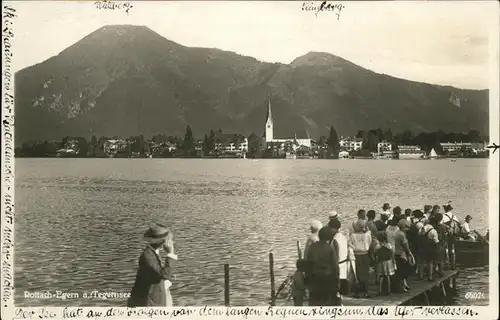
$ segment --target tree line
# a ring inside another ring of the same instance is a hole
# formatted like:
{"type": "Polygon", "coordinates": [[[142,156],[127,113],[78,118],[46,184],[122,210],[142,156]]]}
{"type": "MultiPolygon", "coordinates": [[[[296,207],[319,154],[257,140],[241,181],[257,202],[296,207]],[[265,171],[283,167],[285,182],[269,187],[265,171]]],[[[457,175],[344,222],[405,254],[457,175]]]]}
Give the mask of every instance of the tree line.
{"type": "MultiPolygon", "coordinates": [[[[445,142],[480,142],[489,140],[487,136],[482,136],[479,131],[474,130],[464,133],[444,132],[440,130],[435,132],[421,132],[416,135],[408,130],[394,135],[390,129],[383,130],[378,128],[369,130],[359,130],[354,137],[363,140],[362,149],[367,153],[377,151],[377,143],[386,141],[395,145],[417,145],[427,152],[434,148],[438,153],[442,151],[440,143],[445,142]]],[[[201,141],[201,155],[196,149],[199,140],[195,139],[191,128],[188,124],[183,138],[176,136],[160,134],[154,135],[148,140],[142,135],[127,137],[127,148],[121,152],[132,154],[147,154],[152,152],[152,146],[169,144],[175,146],[176,152],[165,152],[164,156],[185,157],[193,157],[217,155],[216,143],[220,141],[222,134],[221,128],[216,131],[212,129],[206,133],[201,141]]],[[[78,146],[79,152],[78,157],[97,157],[103,155],[105,142],[111,139],[122,139],[118,137],[92,136],[88,141],[85,137],[64,137],[59,141],[27,142],[16,148],[16,156],[38,157],[56,156],[59,149],[71,147],[73,143],[78,146]]],[[[265,143],[265,136],[252,133],[247,136],[248,142],[247,156],[251,158],[259,158],[274,157],[281,152],[281,144],[273,143],[265,143]]],[[[337,132],[331,125],[328,136],[321,136],[313,150],[322,158],[338,158],[338,154],[341,149],[337,132]]],[[[241,140],[246,137],[242,134],[233,134],[236,138],[241,140]]],[[[285,145],[286,152],[292,145],[285,145]]]]}

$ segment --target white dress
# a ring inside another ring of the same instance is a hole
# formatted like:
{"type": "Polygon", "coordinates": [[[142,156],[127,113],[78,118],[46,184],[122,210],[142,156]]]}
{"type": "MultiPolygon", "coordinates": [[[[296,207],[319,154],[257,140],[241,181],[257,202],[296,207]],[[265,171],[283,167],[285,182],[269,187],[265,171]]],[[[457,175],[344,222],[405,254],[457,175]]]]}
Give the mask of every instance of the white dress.
{"type": "Polygon", "coordinates": [[[348,259],[347,261],[348,255],[348,243],[346,237],[341,233],[339,232],[338,231],[334,237],[334,240],[336,240],[338,244],[339,267],[339,278],[342,279],[348,279],[349,263],[348,259]]]}
{"type": "MultiPolygon", "coordinates": [[[[164,284],[166,297],[165,306],[168,307],[172,307],[173,305],[173,301],[172,296],[170,290],[171,285],[172,287],[172,282],[168,280],[164,280],[164,284]]],[[[171,254],[167,254],[168,257],[174,260],[177,260],[178,258],[179,257],[175,254],[169,253],[171,254]]]]}
{"type": "Polygon", "coordinates": [[[172,307],[173,305],[173,300],[170,291],[171,284],[172,285],[170,281],[166,280],[167,281],[164,281],[165,290],[166,298],[165,306],[168,307],[172,307]]]}

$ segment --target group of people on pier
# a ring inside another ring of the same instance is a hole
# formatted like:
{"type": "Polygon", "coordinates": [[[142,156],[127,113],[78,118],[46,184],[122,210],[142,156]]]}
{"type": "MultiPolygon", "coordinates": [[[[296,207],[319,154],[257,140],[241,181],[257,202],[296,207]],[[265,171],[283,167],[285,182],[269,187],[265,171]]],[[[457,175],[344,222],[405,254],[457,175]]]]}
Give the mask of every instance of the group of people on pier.
{"type": "Polygon", "coordinates": [[[371,274],[375,273],[374,281],[378,288],[378,295],[407,292],[411,290],[406,279],[413,273],[418,275],[419,279],[433,281],[435,275],[442,276],[445,263],[453,267],[455,254],[454,249],[454,238],[459,237],[473,240],[474,235],[470,228],[471,216],[468,215],[462,225],[456,216],[450,203],[443,205],[444,214],[440,212],[441,205],[425,205],[423,210],[402,209],[398,206],[392,209],[389,204],[385,203],[377,221],[375,210],[358,210],[357,219],[344,228],[336,211],[331,212],[328,223],[324,225],[318,220],[312,220],[302,259],[297,260],[297,269],[293,276],[292,287],[292,294],[295,306],[302,306],[307,292],[309,292],[309,306],[333,306],[341,304],[341,296],[354,292],[356,297],[369,297],[368,286],[371,274]]]}

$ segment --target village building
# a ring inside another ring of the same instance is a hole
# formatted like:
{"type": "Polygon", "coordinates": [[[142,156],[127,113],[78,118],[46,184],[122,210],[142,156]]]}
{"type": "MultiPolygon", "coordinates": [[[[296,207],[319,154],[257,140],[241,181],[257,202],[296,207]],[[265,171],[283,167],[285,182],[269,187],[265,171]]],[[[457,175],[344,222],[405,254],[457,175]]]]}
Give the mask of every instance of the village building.
{"type": "Polygon", "coordinates": [[[342,150],[344,151],[340,151],[338,155],[338,158],[341,159],[348,159],[350,155],[348,151],[342,150]]]}
{"type": "Polygon", "coordinates": [[[118,153],[123,152],[129,149],[130,143],[129,141],[122,139],[111,139],[104,142],[104,147],[103,145],[105,155],[108,156],[113,156],[117,154],[118,153]]]}
{"type": "Polygon", "coordinates": [[[382,141],[377,144],[377,151],[380,156],[383,152],[384,151],[392,151],[392,143],[387,141],[382,141]]]}
{"type": "Polygon", "coordinates": [[[401,159],[420,159],[425,157],[426,156],[426,152],[419,147],[421,146],[411,145],[399,145],[397,146],[398,150],[398,158],[401,159]]]}
{"type": "Polygon", "coordinates": [[[226,153],[244,153],[248,152],[248,138],[240,134],[226,133],[217,133],[215,139],[215,150],[219,152],[226,153]]]}
{"type": "Polygon", "coordinates": [[[357,151],[362,149],[363,143],[363,139],[361,138],[355,138],[345,137],[347,138],[342,138],[339,142],[340,148],[347,151],[351,152],[352,151],[357,151]]]}
{"type": "Polygon", "coordinates": [[[444,143],[440,143],[441,146],[444,152],[459,152],[462,150],[472,150],[472,143],[464,142],[446,142],[444,143]]]}

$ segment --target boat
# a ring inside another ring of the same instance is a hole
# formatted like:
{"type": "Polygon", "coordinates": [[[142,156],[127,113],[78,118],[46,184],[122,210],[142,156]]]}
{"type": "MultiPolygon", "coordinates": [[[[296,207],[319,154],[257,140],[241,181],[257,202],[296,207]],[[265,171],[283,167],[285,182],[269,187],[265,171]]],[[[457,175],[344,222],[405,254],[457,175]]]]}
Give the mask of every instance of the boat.
{"type": "Polygon", "coordinates": [[[434,148],[432,148],[429,154],[428,158],[431,159],[437,159],[438,157],[438,156],[434,148]]]}
{"type": "Polygon", "coordinates": [[[489,256],[489,242],[486,238],[475,232],[478,237],[476,240],[467,240],[459,239],[455,240],[455,245],[456,259],[457,261],[469,264],[474,263],[488,264],[489,256]]]}

